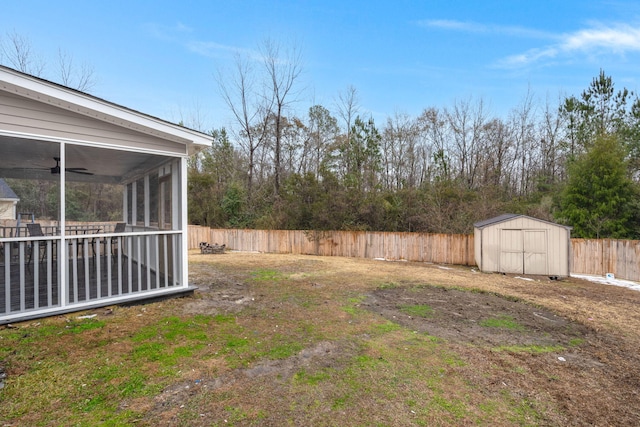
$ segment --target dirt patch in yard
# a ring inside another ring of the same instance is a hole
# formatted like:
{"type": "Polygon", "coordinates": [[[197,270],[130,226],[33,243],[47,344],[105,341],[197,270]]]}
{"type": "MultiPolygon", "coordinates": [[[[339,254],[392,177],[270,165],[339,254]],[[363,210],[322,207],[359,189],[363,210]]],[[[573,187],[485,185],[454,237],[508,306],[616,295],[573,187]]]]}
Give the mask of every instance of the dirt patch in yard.
{"type": "MultiPolygon", "coordinates": [[[[389,321],[418,333],[425,333],[448,344],[464,361],[464,365],[456,368],[457,372],[482,389],[486,396],[498,398],[506,392],[546,413],[530,423],[540,425],[634,425],[640,422],[640,411],[632,403],[640,397],[640,359],[636,350],[640,342],[640,293],[621,288],[596,284],[572,278],[557,281],[542,277],[528,278],[479,273],[473,268],[425,264],[298,256],[245,254],[244,256],[233,255],[225,259],[236,267],[271,268],[286,273],[306,288],[329,296],[339,288],[346,292],[363,292],[365,297],[354,305],[380,315],[389,321]]],[[[227,301],[225,310],[236,311],[243,302],[258,306],[262,303],[251,287],[243,288],[231,279],[219,288],[220,282],[210,290],[203,289],[205,299],[215,296],[218,303],[233,293],[232,301],[227,301]]],[[[285,362],[278,362],[283,372],[292,370],[285,362]]]]}
{"type": "Polygon", "coordinates": [[[343,258],[247,253],[204,255],[191,251],[189,279],[198,289],[192,296],[141,305],[91,310],[92,319],[78,320],[78,313],[0,329],[1,368],[6,370],[5,388],[0,391],[0,417],[6,425],[89,424],[223,426],[342,425],[420,426],[469,425],[503,426],[640,425],[640,354],[640,292],[569,278],[555,282],[543,277],[520,277],[481,273],[469,267],[343,258]]]}
{"type": "MultiPolygon", "coordinates": [[[[547,412],[547,417],[542,424],[563,425],[633,425],[640,420],[640,411],[626,404],[640,397],[639,359],[636,352],[622,338],[570,320],[546,308],[506,296],[483,292],[457,290],[444,287],[419,286],[375,290],[363,305],[387,319],[419,332],[424,332],[452,343],[457,353],[468,362],[468,366],[460,369],[468,379],[481,386],[488,395],[497,396],[507,390],[512,394],[522,396],[533,403],[551,397],[558,407],[547,412]],[[492,374],[494,366],[501,366],[499,375],[492,374]]],[[[601,288],[591,296],[597,300],[602,292],[612,289],[601,288]]]]}
{"type": "Polygon", "coordinates": [[[413,330],[425,333],[454,342],[485,346],[528,346],[551,347],[565,346],[573,340],[582,340],[589,332],[586,327],[570,321],[542,307],[522,302],[515,299],[484,292],[476,292],[430,286],[418,286],[406,288],[379,289],[373,292],[364,305],[369,309],[378,313],[390,320],[413,330]]]}

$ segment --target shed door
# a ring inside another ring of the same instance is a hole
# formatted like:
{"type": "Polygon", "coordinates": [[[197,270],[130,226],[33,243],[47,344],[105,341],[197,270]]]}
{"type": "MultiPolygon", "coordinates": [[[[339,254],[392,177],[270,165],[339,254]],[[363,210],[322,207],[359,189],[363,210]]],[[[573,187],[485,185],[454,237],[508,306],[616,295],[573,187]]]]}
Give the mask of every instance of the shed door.
{"type": "Polygon", "coordinates": [[[548,274],[547,261],[547,235],[546,230],[523,230],[524,236],[524,274],[540,275],[544,275],[548,274]]]}
{"type": "Polygon", "coordinates": [[[544,275],[548,274],[547,263],[547,235],[546,230],[518,230],[502,229],[500,233],[500,271],[504,273],[519,274],[544,275]]]}
{"type": "Polygon", "coordinates": [[[499,266],[500,272],[515,274],[524,274],[524,250],[523,234],[522,230],[500,229],[500,262],[499,266]]]}

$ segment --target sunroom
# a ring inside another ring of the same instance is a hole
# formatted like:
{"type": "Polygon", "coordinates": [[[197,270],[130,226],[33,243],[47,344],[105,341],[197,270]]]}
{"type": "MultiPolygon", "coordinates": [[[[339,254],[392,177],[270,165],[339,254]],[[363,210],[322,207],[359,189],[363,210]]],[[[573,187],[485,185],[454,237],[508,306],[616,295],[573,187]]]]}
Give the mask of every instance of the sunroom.
{"type": "Polygon", "coordinates": [[[188,282],[187,257],[187,163],[189,156],[210,144],[210,136],[143,114],[72,89],[0,66],[0,176],[20,198],[16,218],[0,220],[0,324],[4,324],[109,305],[191,292],[188,282]]]}

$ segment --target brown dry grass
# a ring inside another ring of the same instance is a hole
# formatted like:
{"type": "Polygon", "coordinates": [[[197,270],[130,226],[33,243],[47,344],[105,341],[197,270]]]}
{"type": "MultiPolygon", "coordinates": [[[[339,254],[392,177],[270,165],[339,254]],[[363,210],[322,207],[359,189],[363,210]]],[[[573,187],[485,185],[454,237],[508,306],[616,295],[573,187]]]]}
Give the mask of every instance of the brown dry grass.
{"type": "Polygon", "coordinates": [[[137,306],[95,310],[99,324],[87,327],[73,315],[28,323],[0,331],[0,353],[9,374],[7,385],[0,393],[0,425],[131,425],[473,425],[632,425],[640,423],[640,414],[634,405],[640,385],[640,359],[634,354],[640,343],[639,292],[575,280],[551,281],[537,277],[535,282],[496,274],[484,274],[466,267],[342,258],[244,253],[205,255],[190,253],[190,280],[200,288],[193,297],[137,306]],[[478,326],[478,319],[507,316],[523,328],[498,330],[478,326]],[[431,306],[434,317],[408,316],[402,309],[403,305],[431,306]]]}
{"type": "MultiPolygon", "coordinates": [[[[449,348],[469,365],[456,371],[463,374],[464,381],[473,381],[480,389],[492,383],[502,385],[508,382],[515,392],[527,397],[525,405],[534,404],[545,414],[542,418],[532,420],[534,424],[596,424],[625,425],[640,422],[638,411],[630,409],[627,404],[639,392],[640,372],[636,350],[640,344],[640,294],[627,289],[597,284],[570,278],[558,282],[538,277],[533,282],[505,275],[480,273],[476,269],[457,266],[449,266],[343,258],[325,258],[304,256],[249,254],[235,254],[230,262],[226,259],[192,256],[194,262],[202,261],[220,266],[233,265],[233,269],[244,268],[251,270],[259,266],[290,273],[302,283],[316,285],[328,300],[334,299],[337,288],[341,293],[357,295],[372,292],[377,288],[388,286],[411,287],[422,284],[494,293],[547,309],[586,330],[582,339],[585,343],[578,348],[559,352],[571,363],[563,365],[556,363],[558,354],[500,353],[490,348],[480,348],[462,343],[449,343],[449,348]],[[495,365],[502,367],[495,373],[495,365]]],[[[456,388],[454,378],[447,386],[450,393],[456,388]]],[[[482,406],[482,398],[476,404],[482,406]]]]}

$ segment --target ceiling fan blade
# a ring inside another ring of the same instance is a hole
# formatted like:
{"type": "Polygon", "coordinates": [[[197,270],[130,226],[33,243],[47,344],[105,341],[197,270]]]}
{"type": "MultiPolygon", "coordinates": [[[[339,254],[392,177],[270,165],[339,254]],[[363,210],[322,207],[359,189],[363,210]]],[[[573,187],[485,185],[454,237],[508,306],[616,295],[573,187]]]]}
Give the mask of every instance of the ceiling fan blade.
{"type": "Polygon", "coordinates": [[[70,173],[73,173],[87,175],[94,175],[93,173],[82,171],[84,170],[79,170],[82,169],[87,170],[84,168],[70,168],[72,169],[67,168],[66,171],[70,173]]]}
{"type": "MultiPolygon", "coordinates": [[[[56,163],[55,167],[46,168],[48,167],[36,168],[21,168],[28,170],[49,170],[53,174],[60,174],[61,169],[59,163],[61,158],[57,157],[53,158],[56,163]]],[[[94,175],[93,173],[87,172],[87,168],[81,167],[77,168],[66,168],[65,171],[71,173],[81,174],[86,175],[94,175]]]]}

